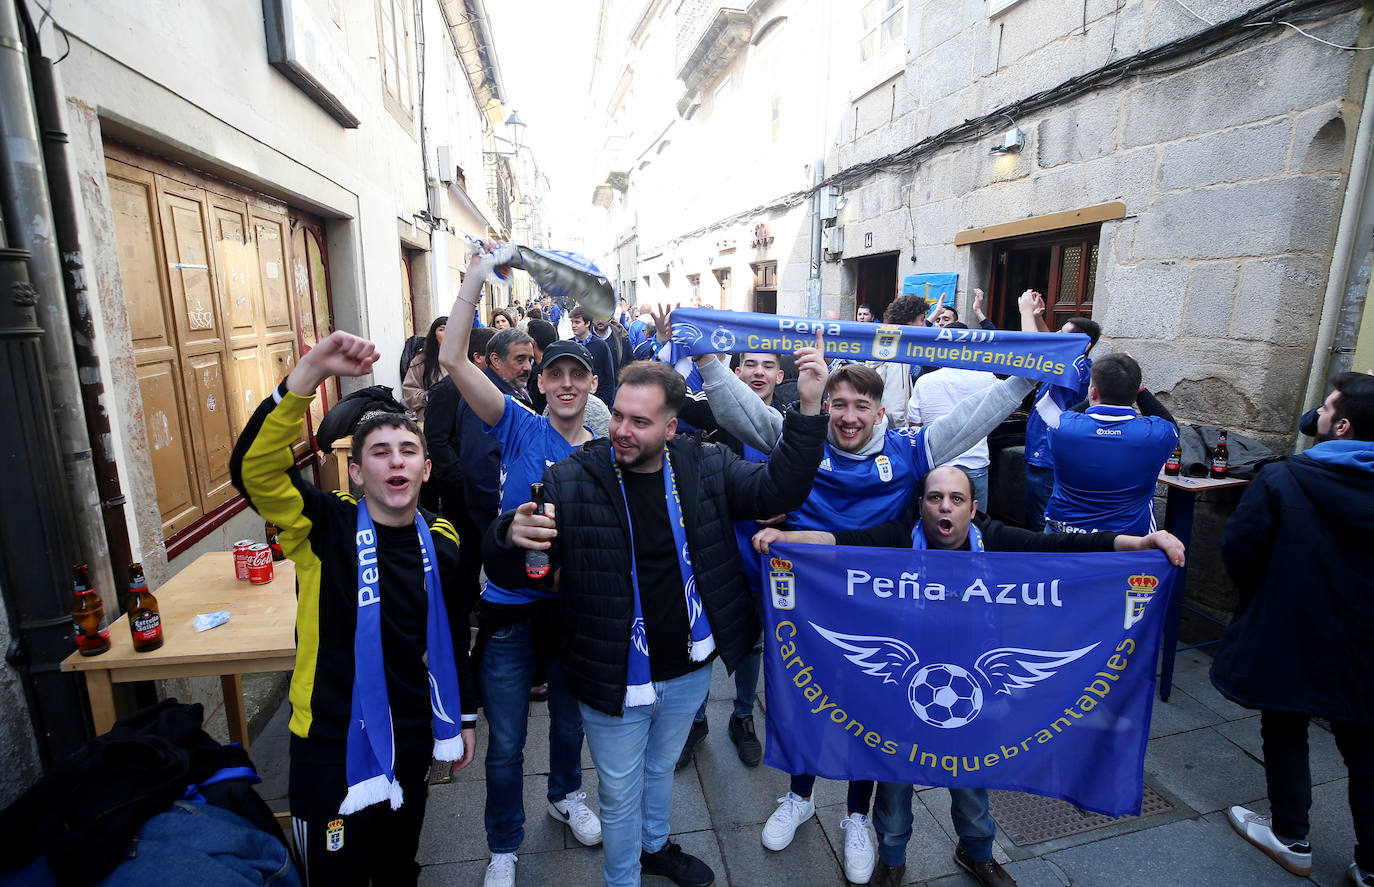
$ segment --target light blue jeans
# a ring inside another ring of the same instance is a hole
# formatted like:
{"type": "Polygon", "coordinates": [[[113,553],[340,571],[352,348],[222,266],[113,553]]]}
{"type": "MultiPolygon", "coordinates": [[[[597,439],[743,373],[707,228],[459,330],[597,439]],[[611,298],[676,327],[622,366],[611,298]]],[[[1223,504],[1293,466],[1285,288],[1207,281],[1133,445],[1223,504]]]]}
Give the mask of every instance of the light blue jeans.
{"type": "Polygon", "coordinates": [[[669,681],[652,683],[657,698],[654,705],[627,707],[620,718],[580,704],[586,741],[598,773],[598,804],[602,826],[604,861],[603,875],[606,887],[637,887],[640,883],[640,850],[651,853],[662,850],[670,833],[669,823],[674,767],[693,720],[694,713],[708,693],[712,668],[704,667],[669,681]]]}
{"type": "MultiPolygon", "coordinates": [[[[873,822],[878,839],[878,855],[881,860],[891,866],[904,865],[906,860],[906,849],[912,833],[913,821],[913,785],[879,782],[877,789],[873,822]]],[[[951,803],[951,816],[959,844],[973,862],[983,862],[991,859],[996,830],[996,825],[990,813],[987,789],[980,788],[950,789],[951,803]]]]}

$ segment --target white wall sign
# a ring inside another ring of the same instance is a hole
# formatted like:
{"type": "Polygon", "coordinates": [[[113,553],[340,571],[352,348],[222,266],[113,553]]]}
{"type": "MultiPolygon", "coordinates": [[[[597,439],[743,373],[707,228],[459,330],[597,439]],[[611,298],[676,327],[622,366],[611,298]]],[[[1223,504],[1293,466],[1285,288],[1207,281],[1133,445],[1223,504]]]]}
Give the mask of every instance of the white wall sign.
{"type": "Polygon", "coordinates": [[[360,88],[351,64],[333,35],[333,26],[322,22],[309,7],[306,0],[262,0],[269,62],[291,80],[346,128],[355,128],[361,123],[357,114],[361,105],[360,88]]]}

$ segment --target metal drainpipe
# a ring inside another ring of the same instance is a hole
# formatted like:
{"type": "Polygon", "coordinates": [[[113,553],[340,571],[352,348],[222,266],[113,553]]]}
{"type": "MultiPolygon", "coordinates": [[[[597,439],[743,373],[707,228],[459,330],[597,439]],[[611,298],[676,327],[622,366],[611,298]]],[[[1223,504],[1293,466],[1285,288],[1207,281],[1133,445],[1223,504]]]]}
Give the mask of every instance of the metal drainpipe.
{"type": "MultiPolygon", "coordinates": [[[[20,654],[33,681],[45,683],[38,700],[45,711],[34,719],[45,758],[68,752],[84,738],[86,717],[83,691],[75,678],[57,672],[59,661],[72,651],[69,621],[69,570],[71,561],[86,560],[101,588],[114,588],[103,529],[96,505],[100,501],[91,461],[88,435],[80,405],[80,388],[66,303],[62,296],[62,273],[39,142],[25,47],[14,3],[0,3],[0,191],[9,244],[29,252],[29,278],[36,296],[34,319],[40,329],[41,362],[34,368],[23,367],[29,397],[45,406],[42,421],[55,431],[47,446],[61,465],[60,477],[48,478],[33,506],[54,523],[44,545],[5,549],[6,561],[21,560],[26,566],[18,586],[7,581],[7,592],[24,596],[19,609],[30,633],[20,654]],[[35,552],[43,552],[40,565],[35,562],[35,552]]],[[[8,490],[3,507],[11,508],[8,490]]],[[[19,423],[24,436],[27,423],[19,423]]]]}
{"type": "Polygon", "coordinates": [[[818,156],[814,162],[813,175],[813,183],[815,190],[812,200],[810,269],[805,301],[805,314],[809,317],[821,317],[821,311],[822,209],[824,190],[821,185],[824,180],[824,156],[818,156]]]}
{"type": "Polygon", "coordinates": [[[112,446],[110,419],[104,405],[105,392],[95,345],[96,334],[85,276],[84,259],[76,221],[78,213],[63,108],[65,97],[58,86],[52,61],[39,54],[38,36],[24,13],[36,109],[43,139],[45,165],[62,268],[75,357],[85,423],[111,567],[115,580],[105,596],[112,604],[117,597],[122,611],[128,579],[126,566],[137,559],[133,554],[125,514],[125,499],[112,446]]]}
{"type": "MultiPolygon", "coordinates": [[[[1353,250],[1358,231],[1369,168],[1374,159],[1371,149],[1374,135],[1374,70],[1368,76],[1355,144],[1324,296],[1322,312],[1311,360],[1311,366],[1303,399],[1299,406],[1299,413],[1317,404],[1327,395],[1327,380],[1340,311],[1346,292],[1353,250]]],[[[1305,447],[1306,440],[1295,427],[1293,453],[1301,452],[1305,447]]]]}

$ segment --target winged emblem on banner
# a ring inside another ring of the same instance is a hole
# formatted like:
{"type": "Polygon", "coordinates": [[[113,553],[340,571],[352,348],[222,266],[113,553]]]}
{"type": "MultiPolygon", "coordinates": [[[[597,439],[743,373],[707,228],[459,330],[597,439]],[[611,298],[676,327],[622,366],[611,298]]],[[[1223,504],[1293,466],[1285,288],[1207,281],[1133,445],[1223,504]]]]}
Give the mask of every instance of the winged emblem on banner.
{"type": "Polygon", "coordinates": [[[900,639],[884,636],[851,635],[833,631],[811,622],[811,628],[843,652],[845,659],[869,676],[905,689],[908,702],[915,714],[926,724],[942,729],[955,729],[973,722],[981,712],[986,694],[1011,694],[1012,690],[1028,688],[1053,677],[1059,670],[1093,650],[1098,644],[1067,651],[1040,650],[1015,647],[1001,647],[989,650],[978,656],[971,669],[955,663],[933,663],[922,665],[915,649],[900,639]]]}

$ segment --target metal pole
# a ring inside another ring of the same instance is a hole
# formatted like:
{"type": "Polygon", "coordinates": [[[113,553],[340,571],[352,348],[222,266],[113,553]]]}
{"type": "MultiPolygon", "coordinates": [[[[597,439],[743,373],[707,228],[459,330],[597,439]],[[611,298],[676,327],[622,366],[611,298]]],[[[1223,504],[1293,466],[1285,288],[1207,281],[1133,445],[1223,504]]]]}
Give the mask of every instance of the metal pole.
{"type": "MultiPolygon", "coordinates": [[[[77,678],[59,673],[58,664],[71,650],[69,570],[71,562],[84,559],[105,588],[113,586],[103,529],[96,509],[76,506],[99,501],[84,418],[59,258],[32,97],[26,53],[15,4],[0,2],[0,195],[9,245],[29,253],[27,280],[19,281],[13,268],[6,269],[13,286],[23,287],[28,304],[12,306],[18,313],[7,316],[5,347],[10,350],[3,397],[18,399],[4,405],[15,425],[5,437],[6,496],[0,499],[0,551],[5,555],[5,595],[14,597],[11,612],[20,621],[11,661],[25,674],[30,688],[33,720],[45,764],[75,749],[88,735],[85,693],[77,678]]],[[[8,265],[20,264],[12,253],[8,265]]]]}
{"type": "Polygon", "coordinates": [[[824,156],[818,156],[813,165],[813,185],[815,189],[812,200],[810,272],[806,287],[805,314],[809,317],[821,317],[821,298],[822,202],[824,198],[824,190],[821,186],[824,179],[824,156]]]}

